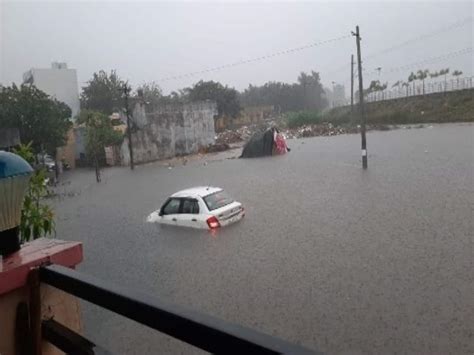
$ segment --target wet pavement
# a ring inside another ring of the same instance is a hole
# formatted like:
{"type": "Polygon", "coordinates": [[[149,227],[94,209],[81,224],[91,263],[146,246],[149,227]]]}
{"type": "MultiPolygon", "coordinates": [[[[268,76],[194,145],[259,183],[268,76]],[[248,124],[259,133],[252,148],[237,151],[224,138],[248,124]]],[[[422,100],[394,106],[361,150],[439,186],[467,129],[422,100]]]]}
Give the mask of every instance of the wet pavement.
{"type": "MultiPolygon", "coordinates": [[[[329,354],[387,353],[472,354],[474,350],[473,203],[474,199],[474,125],[459,124],[368,133],[369,170],[360,169],[360,135],[349,135],[290,140],[291,152],[284,156],[246,160],[229,159],[236,151],[197,159],[190,159],[186,165],[157,163],[140,166],[134,171],[123,168],[105,169],[103,183],[95,184],[93,171],[79,170],[69,175],[71,183],[60,187],[63,196],[55,200],[58,238],[83,241],[85,259],[79,270],[132,289],[233,322],[244,325],[329,354]],[[195,185],[216,185],[224,188],[244,204],[247,212],[245,220],[213,235],[208,232],[159,226],[145,222],[145,218],[175,191],[195,185]]],[[[198,353],[196,349],[97,307],[85,303],[83,307],[86,334],[103,346],[119,354],[174,353],[198,353]]]]}

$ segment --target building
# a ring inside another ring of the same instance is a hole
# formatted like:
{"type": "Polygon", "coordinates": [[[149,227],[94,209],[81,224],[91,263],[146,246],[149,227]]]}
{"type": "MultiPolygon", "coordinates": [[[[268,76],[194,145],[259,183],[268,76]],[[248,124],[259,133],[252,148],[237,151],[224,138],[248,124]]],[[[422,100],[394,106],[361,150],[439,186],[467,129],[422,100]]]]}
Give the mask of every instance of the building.
{"type": "Polygon", "coordinates": [[[326,99],[328,103],[330,108],[347,105],[347,101],[345,93],[345,89],[344,85],[335,83],[333,81],[333,85],[332,89],[330,89],[326,87],[324,89],[324,96],[326,99]]]}
{"type": "Polygon", "coordinates": [[[79,114],[80,108],[78,82],[77,77],[77,73],[75,69],[68,69],[66,63],[53,62],[51,68],[33,68],[23,74],[23,82],[35,85],[39,89],[43,91],[47,94],[64,103],[69,106],[72,112],[72,118],[75,118],[79,114]]]}
{"type": "Polygon", "coordinates": [[[334,106],[342,106],[346,104],[346,100],[345,89],[344,85],[339,84],[335,84],[333,87],[333,100],[334,106]]]}

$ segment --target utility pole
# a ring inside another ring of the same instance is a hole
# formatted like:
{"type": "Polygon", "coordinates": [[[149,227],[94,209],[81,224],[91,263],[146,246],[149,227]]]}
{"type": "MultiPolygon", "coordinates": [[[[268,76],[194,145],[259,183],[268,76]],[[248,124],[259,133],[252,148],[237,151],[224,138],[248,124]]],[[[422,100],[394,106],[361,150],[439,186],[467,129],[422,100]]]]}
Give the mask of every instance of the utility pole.
{"type": "Polygon", "coordinates": [[[362,161],[362,165],[363,169],[367,169],[367,158],[366,135],[366,127],[364,107],[363,81],[362,74],[362,66],[361,55],[360,42],[361,40],[359,30],[359,26],[356,26],[356,32],[352,33],[356,38],[357,52],[358,66],[359,88],[359,108],[361,131],[361,145],[362,161]]]}
{"type": "Polygon", "coordinates": [[[129,101],[128,103],[129,94],[131,90],[130,86],[126,83],[123,86],[123,90],[125,102],[125,108],[127,119],[127,133],[128,143],[130,158],[130,166],[131,170],[134,170],[134,166],[133,149],[131,131],[130,117],[129,108],[129,101]]]}
{"type": "Polygon", "coordinates": [[[353,111],[354,95],[354,56],[352,53],[351,58],[351,116],[353,115],[353,111]]]}

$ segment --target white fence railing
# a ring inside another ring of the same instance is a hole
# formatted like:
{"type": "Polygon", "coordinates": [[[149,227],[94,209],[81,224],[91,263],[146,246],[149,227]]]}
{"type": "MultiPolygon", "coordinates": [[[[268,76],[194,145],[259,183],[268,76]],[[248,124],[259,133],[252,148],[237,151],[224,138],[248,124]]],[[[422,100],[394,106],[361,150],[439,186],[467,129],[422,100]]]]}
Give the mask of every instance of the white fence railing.
{"type": "MultiPolygon", "coordinates": [[[[441,93],[469,89],[474,89],[474,76],[469,77],[466,77],[436,81],[430,79],[426,79],[424,85],[424,93],[423,90],[423,83],[419,80],[411,83],[407,86],[400,85],[397,87],[388,88],[383,91],[371,92],[364,97],[367,102],[371,102],[396,99],[414,96],[434,94],[435,93],[441,93]]],[[[350,98],[344,101],[334,102],[334,106],[344,106],[350,104],[350,98]]],[[[354,103],[358,102],[358,95],[354,94],[354,103]]]]}
{"type": "Polygon", "coordinates": [[[414,83],[410,83],[408,86],[401,87],[403,86],[396,87],[382,91],[374,92],[368,94],[367,99],[368,102],[395,99],[406,97],[448,92],[467,89],[472,89],[474,82],[473,77],[464,77],[462,78],[445,80],[441,81],[437,81],[425,80],[424,87],[422,82],[418,81],[414,83]]]}

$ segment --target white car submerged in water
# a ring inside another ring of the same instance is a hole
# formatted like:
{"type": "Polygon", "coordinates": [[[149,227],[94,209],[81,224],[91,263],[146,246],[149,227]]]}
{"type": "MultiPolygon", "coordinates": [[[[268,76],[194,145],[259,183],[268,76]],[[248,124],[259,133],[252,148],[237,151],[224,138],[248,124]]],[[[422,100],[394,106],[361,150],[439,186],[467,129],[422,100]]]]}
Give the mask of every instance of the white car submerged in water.
{"type": "Polygon", "coordinates": [[[189,227],[204,229],[214,229],[234,223],[241,220],[245,215],[245,210],[241,203],[236,201],[227,194],[223,189],[215,187],[196,187],[177,192],[168,198],[161,208],[148,216],[147,221],[170,225],[189,227]]]}

